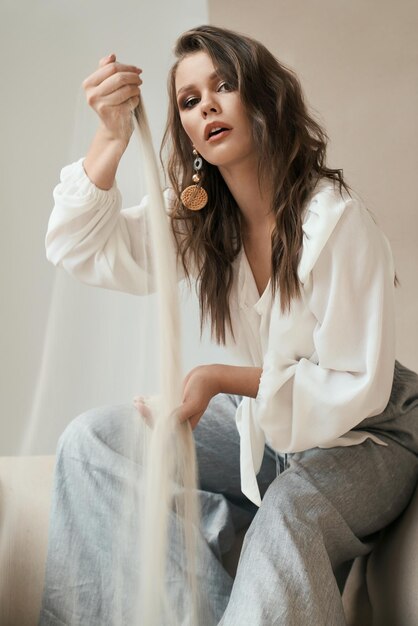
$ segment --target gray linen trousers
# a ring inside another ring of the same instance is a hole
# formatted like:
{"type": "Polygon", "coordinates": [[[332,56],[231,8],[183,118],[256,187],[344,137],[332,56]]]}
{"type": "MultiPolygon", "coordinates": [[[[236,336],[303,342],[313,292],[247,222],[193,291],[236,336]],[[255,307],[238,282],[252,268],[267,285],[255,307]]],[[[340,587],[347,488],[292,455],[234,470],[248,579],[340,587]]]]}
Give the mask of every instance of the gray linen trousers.
{"type": "MultiPolygon", "coordinates": [[[[226,395],[215,396],[194,432],[199,470],[199,495],[202,515],[197,575],[202,597],[196,624],[189,624],[186,573],[181,571],[174,520],[170,527],[167,575],[169,592],[179,609],[177,617],[166,615],[160,620],[164,626],[178,623],[191,626],[343,626],[345,622],[341,593],[352,559],[367,554],[380,532],[402,512],[410,500],[418,480],[418,376],[396,361],[392,391],[387,407],[381,414],[364,420],[355,428],[371,431],[389,445],[381,447],[369,439],[358,445],[325,449],[315,448],[285,456],[276,454],[267,446],[258,479],[262,500],[259,510],[240,491],[239,458],[239,437],[233,417],[240,398],[226,395]],[[222,558],[232,547],[238,533],[248,528],[234,579],[223,567],[222,558]]],[[[133,406],[121,405],[90,410],[73,420],[61,437],[58,447],[45,583],[40,620],[40,626],[129,626],[140,623],[132,614],[133,598],[137,591],[136,568],[133,546],[138,537],[137,516],[124,521],[124,500],[140,474],[141,468],[124,446],[126,431],[132,441],[137,435],[139,415],[133,406]],[[124,523],[130,541],[117,542],[117,530],[124,523]]]]}

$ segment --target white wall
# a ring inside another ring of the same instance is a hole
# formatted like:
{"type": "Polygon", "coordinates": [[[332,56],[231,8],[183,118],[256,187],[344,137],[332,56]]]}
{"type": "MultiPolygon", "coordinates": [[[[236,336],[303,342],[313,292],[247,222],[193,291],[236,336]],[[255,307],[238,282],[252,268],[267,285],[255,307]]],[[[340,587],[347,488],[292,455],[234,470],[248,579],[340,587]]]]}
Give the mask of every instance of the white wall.
{"type": "Polygon", "coordinates": [[[257,3],[250,0],[209,0],[209,17],[211,23],[244,32],[260,40],[280,59],[295,69],[301,80],[310,103],[318,113],[330,136],[329,163],[334,167],[342,167],[351,186],[362,195],[390,240],[401,285],[397,290],[398,360],[418,371],[418,188],[415,181],[418,168],[418,3],[411,0],[313,0],[261,0],[257,3]]]}
{"type": "MultiPolygon", "coordinates": [[[[96,128],[96,117],[86,104],[81,86],[82,80],[96,68],[99,58],[114,51],[121,61],[137,64],[143,68],[143,93],[156,145],[159,145],[166,114],[166,75],[172,61],[171,50],[177,36],[189,27],[207,22],[206,0],[162,0],[152,3],[141,0],[123,0],[119,3],[100,0],[30,0],[17,2],[3,1],[1,6],[0,39],[2,65],[1,130],[1,294],[1,399],[0,454],[12,454],[19,448],[32,420],[36,443],[29,450],[36,452],[52,452],[59,434],[69,420],[90,407],[107,404],[130,402],[133,394],[154,391],[156,366],[152,358],[155,341],[155,302],[81,285],[46,261],[44,239],[52,204],[52,188],[57,184],[61,167],[84,154],[96,128]]],[[[126,206],[138,203],[144,191],[139,170],[138,147],[133,143],[122,162],[118,178],[126,206]]],[[[196,362],[215,358],[209,346],[197,353],[197,322],[191,305],[186,308],[188,335],[186,339],[185,369],[196,362]]]]}

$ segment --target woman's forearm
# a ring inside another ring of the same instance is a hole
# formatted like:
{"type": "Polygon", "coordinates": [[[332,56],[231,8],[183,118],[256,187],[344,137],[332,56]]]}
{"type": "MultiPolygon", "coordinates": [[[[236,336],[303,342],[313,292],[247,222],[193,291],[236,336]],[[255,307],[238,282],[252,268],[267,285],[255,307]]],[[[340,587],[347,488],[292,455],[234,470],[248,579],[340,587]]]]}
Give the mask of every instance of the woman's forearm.
{"type": "Polygon", "coordinates": [[[122,64],[116,60],[116,55],[112,54],[101,59],[97,69],[83,81],[83,85],[88,103],[99,116],[100,124],[83,164],[86,173],[90,180],[99,188],[103,190],[108,190],[112,187],[120,160],[128,144],[133,128],[132,112],[139,103],[139,90],[142,83],[140,76],[142,70],[136,66],[122,64]]]}
{"type": "Polygon", "coordinates": [[[103,190],[108,190],[112,187],[120,160],[127,146],[126,141],[112,137],[104,127],[100,126],[97,131],[83,163],[84,169],[89,179],[99,188],[103,190]]]}
{"type": "Polygon", "coordinates": [[[218,391],[218,393],[226,393],[240,395],[255,398],[257,395],[262,372],[262,368],[258,367],[252,367],[234,366],[218,364],[208,365],[202,367],[208,367],[208,374],[215,379],[218,391]]]}
{"type": "Polygon", "coordinates": [[[199,366],[191,370],[186,377],[183,384],[183,397],[182,404],[178,409],[178,417],[180,421],[189,420],[192,428],[196,426],[212,398],[220,393],[225,393],[253,397],[257,397],[262,368],[214,364],[199,366]]]}

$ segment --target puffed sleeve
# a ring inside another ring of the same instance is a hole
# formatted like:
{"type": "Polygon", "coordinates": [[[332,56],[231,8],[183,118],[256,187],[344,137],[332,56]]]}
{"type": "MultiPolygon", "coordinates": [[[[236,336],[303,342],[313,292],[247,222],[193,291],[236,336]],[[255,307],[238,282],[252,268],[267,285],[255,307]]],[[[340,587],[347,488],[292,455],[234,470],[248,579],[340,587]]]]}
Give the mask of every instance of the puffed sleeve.
{"type": "MultiPolygon", "coordinates": [[[[312,354],[300,358],[286,348],[286,334],[283,330],[286,320],[281,319],[276,330],[273,312],[269,345],[265,358],[256,405],[257,420],[265,433],[267,442],[275,449],[282,452],[296,452],[315,447],[328,447],[339,444],[338,440],[367,417],[380,413],[388,402],[392,386],[395,356],[394,309],[394,267],[389,243],[361,202],[354,198],[341,204],[334,215],[320,212],[305,226],[306,250],[301,262],[304,284],[305,314],[313,320],[312,354]]],[[[292,310],[287,321],[291,329],[292,310]]],[[[297,324],[293,331],[298,333],[297,324]]]]}
{"type": "MultiPolygon", "coordinates": [[[[153,291],[153,265],[147,214],[148,200],[146,196],[139,206],[121,210],[122,198],[115,180],[111,190],[102,190],[95,186],[87,176],[83,167],[83,159],[62,168],[59,184],[53,190],[54,206],[49,219],[45,242],[47,259],[55,265],[62,267],[75,278],[87,284],[142,295],[153,291]]],[[[172,192],[168,189],[163,195],[167,209],[172,201],[172,192]]]]}

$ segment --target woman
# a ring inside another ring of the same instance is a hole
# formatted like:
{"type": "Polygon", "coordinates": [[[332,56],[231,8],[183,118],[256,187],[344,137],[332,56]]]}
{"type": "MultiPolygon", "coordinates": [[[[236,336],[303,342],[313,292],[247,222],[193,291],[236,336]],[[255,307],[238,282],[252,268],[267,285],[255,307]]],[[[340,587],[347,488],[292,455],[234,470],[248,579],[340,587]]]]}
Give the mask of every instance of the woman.
{"type": "MultiPolygon", "coordinates": [[[[198,625],[345,624],[340,591],[353,558],[371,551],[371,539],[402,512],[415,489],[418,471],[418,377],[395,361],[393,296],[395,276],[389,244],[355,194],[349,191],[341,171],[325,166],[326,136],[307,111],[297,79],[258,42],[224,29],[204,26],[181,35],[176,46],[177,60],[169,76],[170,106],[165,142],[169,149],[168,169],[172,190],[165,194],[179,259],[179,275],[197,278],[202,320],[209,320],[214,338],[241,353],[242,366],[209,365],[195,368],[186,376],[180,418],[192,422],[197,449],[206,555],[199,573],[210,593],[198,625]],[[234,581],[221,565],[222,555],[230,549],[237,532],[248,527],[234,581]],[[191,189],[193,171],[198,188],[206,189],[201,210],[195,211],[196,189],[191,189]]],[[[114,181],[118,164],[132,133],[131,112],[137,105],[141,69],[118,63],[111,54],[84,83],[88,102],[100,116],[100,126],[86,158],[63,169],[46,238],[47,257],[86,283],[136,293],[148,291],[147,252],[144,240],[135,236],[143,222],[143,206],[120,211],[120,198],[114,181]]],[[[67,428],[60,443],[41,624],[108,624],[111,604],[108,545],[121,482],[125,485],[133,471],[116,437],[122,417],[135,428],[131,407],[115,407],[83,413],[67,428]],[[69,580],[61,562],[78,552],[85,573],[85,598],[77,611],[66,602],[69,580]],[[98,491],[107,497],[91,501],[98,491]],[[83,507],[90,511],[83,522],[83,507]]],[[[129,594],[127,590],[122,623],[129,624],[129,594]]],[[[144,417],[149,413],[143,399],[135,404],[144,417]]]]}

